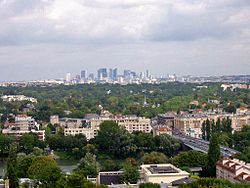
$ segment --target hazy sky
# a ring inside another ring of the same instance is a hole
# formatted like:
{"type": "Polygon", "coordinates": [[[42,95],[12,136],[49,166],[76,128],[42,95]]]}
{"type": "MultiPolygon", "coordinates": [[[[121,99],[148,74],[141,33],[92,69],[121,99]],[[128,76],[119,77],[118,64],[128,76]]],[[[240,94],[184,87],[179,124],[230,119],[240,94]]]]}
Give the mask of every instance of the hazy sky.
{"type": "Polygon", "coordinates": [[[19,80],[53,78],[64,77],[67,72],[74,74],[79,73],[81,69],[86,69],[90,72],[94,72],[98,67],[116,67],[120,70],[126,68],[138,71],[150,70],[153,75],[163,75],[175,73],[179,75],[211,75],[234,74],[250,74],[250,0],[0,0],[0,81],[9,80],[19,80]]]}

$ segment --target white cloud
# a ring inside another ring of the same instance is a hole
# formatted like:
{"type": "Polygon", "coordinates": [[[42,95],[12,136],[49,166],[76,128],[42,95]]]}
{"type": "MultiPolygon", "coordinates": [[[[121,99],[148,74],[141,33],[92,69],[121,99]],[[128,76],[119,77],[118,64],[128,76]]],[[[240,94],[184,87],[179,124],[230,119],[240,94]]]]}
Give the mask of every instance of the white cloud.
{"type": "Polygon", "coordinates": [[[2,21],[0,28],[0,41],[8,41],[10,36],[13,42],[17,43],[38,41],[60,42],[64,41],[77,42],[93,41],[98,42],[117,42],[139,40],[193,40],[199,38],[218,37],[229,35],[242,28],[236,28],[233,26],[244,27],[249,27],[249,18],[250,10],[245,6],[250,4],[242,0],[241,2],[233,0],[205,1],[164,0],[61,0],[45,0],[25,1],[12,0],[8,1],[1,1],[0,6],[0,17],[2,21]],[[241,12],[244,8],[244,13],[241,12]]]}
{"type": "MultiPolygon", "coordinates": [[[[142,62],[146,62],[150,66],[157,69],[167,59],[171,59],[167,67],[182,68],[181,63],[185,64],[185,70],[193,71],[187,67],[194,64],[200,68],[210,61],[216,68],[215,61],[220,68],[223,64],[220,59],[232,64],[239,58],[244,62],[242,66],[247,64],[247,56],[250,46],[250,0],[130,0],[0,0],[0,65],[8,61],[14,64],[21,62],[27,65],[34,65],[34,61],[46,63],[53,63],[53,55],[56,56],[54,64],[61,64],[66,67],[66,61],[75,61],[79,62],[86,61],[92,61],[86,65],[96,67],[102,62],[105,67],[109,62],[113,67],[117,64],[124,66],[140,67],[142,62]],[[19,54],[17,49],[22,49],[22,54],[26,54],[22,58],[13,56],[13,54],[19,54]],[[67,55],[73,53],[71,49],[76,50],[75,45],[80,52],[73,55],[67,55]],[[221,49],[222,53],[213,53],[210,49],[221,49]],[[103,45],[107,47],[102,54],[103,45]],[[202,58],[207,59],[202,64],[202,58]],[[101,53],[103,58],[98,58],[101,53]],[[64,53],[58,52],[58,48],[64,53]],[[228,53],[232,57],[226,57],[228,53]],[[149,45],[154,47],[149,49],[149,45]],[[208,50],[209,57],[206,56],[208,50]],[[51,49],[46,51],[47,47],[51,49]],[[44,51],[42,55],[40,50],[44,51]],[[33,49],[32,54],[29,53],[33,49]]],[[[213,71],[211,67],[205,70],[213,71]]],[[[235,66],[229,70],[236,70],[235,66]]],[[[248,69],[238,68],[244,71],[248,69]]]]}

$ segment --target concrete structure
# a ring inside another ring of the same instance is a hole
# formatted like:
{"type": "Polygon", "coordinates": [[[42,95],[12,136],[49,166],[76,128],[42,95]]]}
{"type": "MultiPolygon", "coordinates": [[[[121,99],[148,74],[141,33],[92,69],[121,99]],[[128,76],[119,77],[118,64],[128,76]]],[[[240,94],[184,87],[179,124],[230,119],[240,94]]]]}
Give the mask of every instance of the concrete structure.
{"type": "Polygon", "coordinates": [[[98,78],[98,80],[104,80],[108,78],[108,73],[107,68],[100,68],[100,70],[99,68],[97,72],[98,78]]]}
{"type": "Polygon", "coordinates": [[[37,99],[33,98],[34,97],[29,97],[22,95],[5,95],[0,98],[5,102],[21,101],[29,101],[35,103],[37,103],[37,99]]]}
{"type": "Polygon", "coordinates": [[[65,79],[65,80],[67,83],[71,82],[71,73],[67,73],[65,79]]]}
{"type": "Polygon", "coordinates": [[[82,70],[81,73],[80,78],[81,76],[82,81],[83,80],[87,79],[88,75],[87,77],[87,70],[82,70]]]}
{"type": "Polygon", "coordinates": [[[12,135],[18,138],[24,134],[28,133],[32,133],[31,132],[38,135],[38,137],[40,140],[44,140],[45,138],[45,130],[39,130],[40,126],[35,120],[35,119],[29,116],[25,115],[19,115],[15,117],[15,123],[6,123],[3,130],[2,131],[3,134],[12,135]]]}
{"type": "Polygon", "coordinates": [[[63,129],[64,127],[64,134],[67,135],[85,134],[88,140],[95,137],[96,136],[99,129],[99,125],[103,122],[108,120],[116,122],[119,126],[124,127],[127,131],[131,133],[137,131],[145,132],[147,133],[151,132],[152,129],[151,124],[151,120],[147,118],[140,117],[134,116],[123,116],[119,115],[116,116],[112,114],[107,111],[103,111],[101,115],[100,116],[95,114],[87,114],[85,118],[81,119],[82,118],[60,118],[59,120],[59,124],[63,129]]]}
{"type": "Polygon", "coordinates": [[[176,115],[174,122],[174,127],[180,131],[182,133],[189,136],[197,138],[201,138],[202,134],[201,127],[202,127],[202,123],[208,119],[212,121],[213,119],[215,122],[219,119],[227,118],[227,117],[232,120],[232,127],[233,131],[240,131],[244,125],[249,124],[250,124],[250,112],[249,110],[242,113],[238,113],[234,114],[224,113],[206,112],[198,113],[193,113],[191,114],[185,113],[178,115],[176,115]]]}
{"type": "Polygon", "coordinates": [[[170,164],[149,164],[147,165],[141,165],[141,181],[144,182],[158,183],[158,184],[162,183],[166,183],[169,184],[174,181],[184,178],[189,177],[189,173],[185,171],[183,171],[176,167],[170,164]]]}
{"type": "MultiPolygon", "coordinates": [[[[208,153],[209,146],[209,142],[198,138],[194,138],[192,137],[180,134],[178,135],[173,135],[175,138],[181,140],[184,145],[194,150],[199,151],[204,153],[208,153]]],[[[229,157],[233,156],[237,154],[240,154],[240,152],[235,150],[228,147],[222,146],[220,146],[221,157],[222,156],[229,157]]]]}
{"type": "Polygon", "coordinates": [[[65,128],[64,130],[64,134],[65,136],[69,135],[73,135],[74,136],[78,134],[81,134],[85,135],[87,140],[91,140],[90,139],[95,137],[96,133],[94,130],[95,129],[85,128],[65,128]]]}
{"type": "Polygon", "coordinates": [[[216,176],[217,178],[229,180],[230,182],[237,183],[250,183],[250,166],[249,162],[248,164],[243,161],[241,161],[237,159],[233,159],[225,158],[226,159],[219,160],[216,164],[216,176]]]}
{"type": "Polygon", "coordinates": [[[38,139],[44,141],[45,139],[45,130],[36,130],[32,129],[29,131],[23,130],[7,129],[3,129],[2,132],[3,134],[10,135],[14,136],[18,138],[25,134],[32,133],[36,134],[38,137],[38,139]]]}
{"type": "Polygon", "coordinates": [[[53,115],[51,116],[50,117],[50,122],[52,125],[59,124],[59,116],[57,115],[53,115]]]}
{"type": "Polygon", "coordinates": [[[106,172],[99,172],[98,176],[97,177],[96,182],[99,186],[100,184],[107,185],[120,184],[122,183],[122,179],[123,171],[110,171],[106,172]]]}
{"type": "Polygon", "coordinates": [[[114,121],[118,124],[118,125],[124,127],[127,131],[131,133],[136,131],[140,131],[143,132],[148,133],[152,130],[151,123],[150,119],[141,117],[133,116],[116,116],[110,119],[114,121]]]}
{"type": "Polygon", "coordinates": [[[154,127],[153,130],[153,134],[154,138],[156,136],[158,136],[162,134],[167,134],[171,136],[172,136],[172,129],[167,127],[154,127]]]}

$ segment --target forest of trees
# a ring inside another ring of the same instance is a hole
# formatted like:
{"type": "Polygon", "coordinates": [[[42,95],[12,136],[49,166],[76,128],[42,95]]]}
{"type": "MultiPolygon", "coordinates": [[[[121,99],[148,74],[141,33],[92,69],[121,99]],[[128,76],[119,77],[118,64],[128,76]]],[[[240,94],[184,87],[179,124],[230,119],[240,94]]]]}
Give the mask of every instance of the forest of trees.
{"type": "MultiPolygon", "coordinates": [[[[29,107],[28,115],[33,116],[36,120],[48,122],[51,114],[57,114],[61,116],[80,117],[87,113],[100,113],[100,105],[105,109],[115,114],[134,114],[140,116],[153,117],[160,113],[164,113],[167,111],[174,111],[187,110],[190,108],[202,108],[205,110],[220,107],[229,112],[235,112],[236,108],[241,107],[248,107],[250,103],[250,93],[246,90],[239,90],[233,91],[229,90],[223,91],[219,83],[206,83],[207,88],[196,88],[200,84],[182,83],[174,82],[176,83],[157,84],[151,84],[129,85],[124,86],[120,85],[102,84],[89,84],[69,86],[39,87],[35,87],[35,86],[22,88],[12,87],[0,87],[0,95],[13,94],[21,94],[38,99],[38,103],[30,106],[29,107]],[[192,100],[198,100],[199,106],[189,105],[192,100]],[[208,100],[217,100],[221,103],[217,104],[208,102],[208,100]],[[144,99],[146,96],[147,105],[144,105],[144,99]]],[[[26,101],[9,103],[4,102],[0,100],[0,115],[2,112],[1,122],[4,122],[10,113],[16,114],[23,113],[23,109],[31,102],[26,101]]]]}

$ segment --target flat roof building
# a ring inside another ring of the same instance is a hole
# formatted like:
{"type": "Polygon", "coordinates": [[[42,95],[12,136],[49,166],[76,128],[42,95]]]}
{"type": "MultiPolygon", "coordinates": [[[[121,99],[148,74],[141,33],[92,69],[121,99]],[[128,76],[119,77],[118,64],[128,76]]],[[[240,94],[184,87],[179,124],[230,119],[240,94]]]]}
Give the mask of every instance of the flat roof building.
{"type": "Polygon", "coordinates": [[[176,167],[171,164],[150,164],[146,165],[141,165],[141,181],[146,182],[156,183],[160,184],[161,183],[165,183],[169,184],[175,181],[180,179],[189,177],[189,173],[180,169],[176,167]]]}

